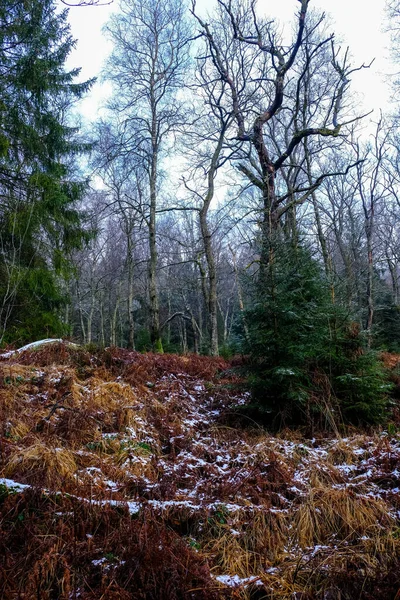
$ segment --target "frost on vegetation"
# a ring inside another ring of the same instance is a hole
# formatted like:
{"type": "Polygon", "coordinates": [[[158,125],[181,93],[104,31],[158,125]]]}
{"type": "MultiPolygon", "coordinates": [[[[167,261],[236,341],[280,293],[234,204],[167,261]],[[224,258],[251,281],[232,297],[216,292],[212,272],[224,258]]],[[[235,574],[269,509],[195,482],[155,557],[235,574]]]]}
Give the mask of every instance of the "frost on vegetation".
{"type": "Polygon", "coordinates": [[[106,570],[112,569],[122,565],[126,563],[127,562],[123,560],[119,560],[113,557],[101,557],[103,558],[93,560],[91,561],[94,566],[100,566],[106,570]]]}
{"type": "MultiPolygon", "coordinates": [[[[241,392],[236,395],[212,388],[199,377],[175,374],[154,376],[154,387],[143,390],[143,383],[127,382],[123,377],[103,385],[98,376],[85,379],[85,386],[75,377],[73,392],[68,398],[71,410],[59,411],[50,423],[54,455],[59,456],[68,445],[71,434],[71,452],[77,465],[68,488],[58,487],[45,493],[62,495],[91,507],[116,507],[118,514],[131,515],[131,521],[164,522],[175,531],[182,531],[199,557],[205,553],[213,572],[223,573],[214,577],[214,583],[230,588],[262,585],[261,580],[280,578],[285,567],[278,562],[282,556],[296,562],[301,569],[337,552],[348,543],[368,545],[374,534],[381,536],[399,519],[398,508],[394,497],[400,488],[400,439],[395,436],[352,436],[345,439],[327,439],[275,438],[258,429],[253,431],[234,429],[225,418],[233,406],[249,398],[241,392]],[[232,557],[232,564],[220,564],[221,556],[232,557]],[[125,407],[136,406],[128,417],[125,407]],[[86,436],[83,441],[78,437],[81,429],[86,436]],[[238,568],[233,558],[243,561],[238,568]],[[96,395],[99,389],[103,390],[100,400],[96,395]]],[[[101,545],[95,545],[96,553],[90,556],[92,565],[106,570],[122,563],[101,555],[101,545]]],[[[22,494],[29,486],[11,479],[0,479],[0,485],[22,494]]],[[[20,412],[49,412],[42,404],[26,402],[20,412]]],[[[34,487],[45,490],[44,482],[27,470],[26,480],[34,487]]],[[[44,385],[51,380],[45,376],[40,393],[44,399],[44,385]]],[[[51,385],[58,386],[53,367],[51,385]]],[[[7,417],[10,429],[14,420],[7,417]]],[[[18,472],[9,476],[18,479],[18,472]]]]}
{"type": "Polygon", "coordinates": [[[4,478],[0,478],[0,485],[2,485],[6,487],[11,493],[16,493],[21,492],[29,488],[30,488],[30,486],[25,484],[20,483],[10,479],[4,478]]]}
{"type": "Polygon", "coordinates": [[[220,575],[215,577],[215,579],[226,586],[231,587],[247,586],[250,584],[257,584],[262,585],[260,578],[256,576],[252,576],[243,578],[236,574],[234,575],[220,575]]]}

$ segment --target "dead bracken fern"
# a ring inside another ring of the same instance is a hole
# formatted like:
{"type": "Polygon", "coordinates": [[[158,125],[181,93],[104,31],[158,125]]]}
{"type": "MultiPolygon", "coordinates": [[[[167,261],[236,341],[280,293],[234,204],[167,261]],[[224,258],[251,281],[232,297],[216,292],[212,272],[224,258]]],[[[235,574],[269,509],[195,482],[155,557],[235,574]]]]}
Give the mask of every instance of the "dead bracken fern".
{"type": "Polygon", "coordinates": [[[94,352],[55,344],[3,360],[0,366],[0,479],[0,502],[0,598],[83,599],[216,600],[230,598],[246,600],[351,600],[394,600],[400,589],[400,435],[354,433],[348,437],[305,439],[301,432],[286,431],[274,438],[257,425],[231,425],[232,406],[250,399],[228,361],[204,357],[143,354],[119,349],[107,349],[94,352]]]}

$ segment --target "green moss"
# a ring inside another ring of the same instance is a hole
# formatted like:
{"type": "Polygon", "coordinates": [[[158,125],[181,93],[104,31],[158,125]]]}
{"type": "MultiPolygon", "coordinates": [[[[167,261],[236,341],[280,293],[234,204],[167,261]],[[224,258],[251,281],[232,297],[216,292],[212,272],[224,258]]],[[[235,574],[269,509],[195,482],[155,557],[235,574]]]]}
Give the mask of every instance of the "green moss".
{"type": "Polygon", "coordinates": [[[158,353],[163,354],[164,352],[163,346],[161,338],[159,338],[155,341],[154,346],[154,352],[158,353]]]}

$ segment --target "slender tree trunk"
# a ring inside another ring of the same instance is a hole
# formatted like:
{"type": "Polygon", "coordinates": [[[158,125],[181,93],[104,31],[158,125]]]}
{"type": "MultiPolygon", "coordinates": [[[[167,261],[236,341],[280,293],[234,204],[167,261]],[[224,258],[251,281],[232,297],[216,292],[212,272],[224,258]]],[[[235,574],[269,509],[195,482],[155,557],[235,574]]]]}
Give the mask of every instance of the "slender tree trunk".
{"type": "MultiPolygon", "coordinates": [[[[168,316],[172,315],[171,314],[171,293],[169,287],[168,289],[167,296],[168,312],[168,316]]],[[[171,322],[168,322],[167,329],[167,344],[170,345],[171,341],[171,322]]]]}
{"type": "Polygon", "coordinates": [[[223,345],[226,345],[228,337],[228,323],[230,311],[230,298],[228,298],[227,301],[226,306],[226,310],[224,311],[220,302],[218,300],[218,307],[223,323],[222,339],[223,345]]]}
{"type": "Polygon", "coordinates": [[[135,332],[133,312],[133,303],[134,297],[133,280],[134,268],[132,250],[132,245],[131,240],[129,234],[128,239],[127,255],[128,269],[128,296],[127,300],[128,320],[129,327],[128,340],[128,348],[134,350],[135,346],[134,332],[135,332]]]}
{"type": "Polygon", "coordinates": [[[123,319],[122,313],[123,312],[118,310],[117,314],[118,316],[118,323],[119,343],[119,347],[125,347],[125,323],[123,319]]]}
{"type": "Polygon", "coordinates": [[[187,354],[188,352],[187,337],[186,320],[184,319],[180,319],[180,328],[179,326],[180,332],[181,346],[182,350],[182,354],[187,354]]]}
{"type": "Polygon", "coordinates": [[[191,325],[192,325],[193,335],[194,353],[199,355],[200,345],[200,334],[201,332],[198,323],[197,323],[189,302],[188,302],[186,297],[183,293],[182,296],[184,303],[186,312],[190,315],[191,325]]]}
{"type": "Polygon", "coordinates": [[[325,273],[328,278],[331,278],[332,273],[331,270],[331,263],[327,246],[326,239],[323,232],[321,220],[321,217],[315,192],[313,192],[311,196],[312,196],[313,207],[314,211],[315,220],[317,227],[317,233],[318,239],[320,246],[324,264],[325,273]]]}
{"type": "Polygon", "coordinates": [[[197,300],[197,320],[199,327],[200,348],[200,352],[202,348],[202,342],[204,334],[203,322],[203,318],[204,308],[201,295],[199,293],[197,300]]]}
{"type": "Polygon", "coordinates": [[[374,267],[372,243],[372,236],[373,226],[372,215],[371,220],[366,226],[367,246],[368,263],[367,286],[366,292],[367,300],[367,314],[366,327],[368,339],[368,347],[370,347],[372,342],[372,330],[374,315],[373,280],[373,271],[374,267]]]}
{"type": "Polygon", "coordinates": [[[396,266],[393,262],[389,257],[387,254],[386,259],[391,278],[393,295],[393,301],[396,306],[398,305],[399,297],[399,288],[397,272],[396,266]]]}
{"type": "Polygon", "coordinates": [[[207,291],[206,273],[201,261],[201,258],[198,258],[196,262],[197,266],[198,266],[200,275],[201,283],[201,289],[205,307],[208,307],[209,300],[208,289],[207,291]]]}
{"type": "Polygon", "coordinates": [[[152,138],[152,149],[150,170],[149,177],[150,201],[149,230],[149,249],[150,253],[149,270],[149,286],[150,308],[150,331],[152,347],[155,352],[163,352],[160,327],[159,314],[159,301],[157,285],[157,261],[156,228],[157,185],[158,151],[156,110],[154,101],[152,97],[152,130],[151,134],[152,138]]]}
{"type": "Polygon", "coordinates": [[[349,310],[351,310],[353,301],[354,292],[353,285],[354,287],[355,278],[351,258],[348,253],[343,242],[340,231],[337,228],[335,223],[333,223],[336,242],[344,265],[345,271],[346,300],[347,306],[349,310]]]}
{"type": "Polygon", "coordinates": [[[119,303],[119,298],[118,298],[115,304],[112,316],[110,326],[111,324],[110,333],[110,345],[112,346],[116,346],[117,344],[116,334],[117,326],[117,322],[119,303]]]}
{"type": "Polygon", "coordinates": [[[100,303],[100,336],[101,344],[104,349],[105,345],[105,327],[104,320],[105,322],[104,315],[104,305],[103,298],[100,303]]]}
{"type": "Polygon", "coordinates": [[[78,303],[78,307],[80,322],[81,329],[83,341],[84,344],[88,343],[87,342],[86,330],[84,320],[82,305],[81,296],[79,287],[79,283],[80,282],[76,281],[76,292],[78,303]]]}
{"type": "Polygon", "coordinates": [[[92,305],[89,312],[87,320],[87,343],[90,344],[91,344],[92,340],[92,325],[94,309],[93,303],[92,305]]]}
{"type": "MultiPolygon", "coordinates": [[[[315,220],[317,227],[317,234],[322,254],[326,276],[330,279],[332,275],[331,268],[331,263],[327,246],[326,239],[323,232],[320,213],[318,203],[317,197],[315,191],[311,192],[311,197],[313,205],[315,220]]],[[[307,140],[305,140],[304,144],[308,181],[311,188],[312,185],[312,174],[311,163],[307,140]]]]}
{"type": "Polygon", "coordinates": [[[207,192],[204,197],[203,204],[199,212],[200,227],[206,260],[207,265],[208,287],[207,301],[209,317],[210,353],[213,356],[219,356],[218,337],[218,315],[217,278],[216,265],[212,245],[212,237],[207,218],[211,203],[214,197],[215,187],[215,179],[218,169],[220,157],[223,147],[226,130],[229,122],[225,122],[219,133],[218,141],[212,156],[209,169],[207,176],[207,192]]]}
{"type": "Polygon", "coordinates": [[[90,308],[87,319],[87,343],[89,344],[91,343],[93,338],[92,337],[93,333],[92,328],[93,330],[93,320],[95,309],[95,296],[93,291],[92,291],[90,308]]]}
{"type": "Polygon", "coordinates": [[[208,207],[205,203],[200,211],[200,224],[206,259],[207,263],[208,277],[208,308],[209,316],[210,338],[210,354],[213,356],[218,356],[219,352],[218,343],[218,323],[217,290],[217,277],[215,261],[213,253],[211,235],[207,221],[207,213],[208,207]]]}
{"type": "Polygon", "coordinates": [[[249,339],[249,331],[248,326],[245,315],[245,308],[241,284],[239,274],[237,263],[237,256],[235,252],[232,247],[229,247],[230,251],[232,255],[232,259],[235,277],[239,308],[242,320],[246,341],[250,340],[249,339]]]}
{"type": "Polygon", "coordinates": [[[190,312],[191,318],[191,322],[193,331],[194,341],[194,353],[198,355],[200,352],[200,339],[198,330],[198,326],[196,322],[195,318],[192,312],[193,311],[190,312]]]}
{"type": "MultiPolygon", "coordinates": [[[[114,307],[112,313],[110,317],[110,346],[117,346],[117,329],[118,313],[119,309],[121,292],[122,281],[123,280],[119,279],[116,291],[115,302],[114,307]]],[[[110,299],[110,310],[111,308],[111,297],[110,299]]]]}
{"type": "Polygon", "coordinates": [[[70,303],[68,303],[65,308],[65,312],[64,319],[65,324],[68,328],[69,330],[71,329],[70,324],[70,310],[71,306],[70,303]]]}

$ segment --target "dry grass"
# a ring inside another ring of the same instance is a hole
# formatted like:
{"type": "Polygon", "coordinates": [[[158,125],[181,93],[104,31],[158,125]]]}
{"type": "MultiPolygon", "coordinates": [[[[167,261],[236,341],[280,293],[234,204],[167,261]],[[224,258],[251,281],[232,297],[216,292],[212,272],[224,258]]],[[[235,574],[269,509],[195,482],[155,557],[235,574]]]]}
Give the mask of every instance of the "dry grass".
{"type": "Polygon", "coordinates": [[[400,588],[400,530],[398,489],[400,485],[400,438],[393,436],[355,434],[346,439],[305,440],[300,432],[287,431],[273,438],[260,428],[228,427],[231,406],[242,393],[237,375],[222,373],[231,365],[219,358],[144,355],[117,349],[89,353],[60,345],[31,352],[0,364],[0,475],[33,486],[23,491],[9,493],[0,485],[0,598],[83,599],[216,600],[224,598],[290,600],[394,600],[400,588]],[[218,576],[232,576],[229,584],[218,576]]]}
{"type": "Polygon", "coordinates": [[[62,487],[65,482],[71,482],[76,474],[77,466],[72,452],[65,448],[57,446],[50,446],[37,439],[33,439],[29,446],[22,448],[17,448],[10,455],[5,471],[6,477],[17,477],[28,483],[39,484],[55,489],[62,487]]]}
{"type": "Polygon", "coordinates": [[[18,441],[26,437],[30,430],[28,424],[21,420],[16,419],[13,424],[10,424],[7,430],[7,434],[9,438],[18,441]]]}
{"type": "Polygon", "coordinates": [[[384,533],[387,528],[394,525],[394,521],[388,514],[386,503],[372,497],[359,497],[349,489],[324,489],[312,489],[297,512],[294,524],[295,538],[303,549],[318,544],[328,544],[333,538],[350,542],[365,537],[379,538],[379,535],[384,533]]]}
{"type": "Polygon", "coordinates": [[[245,578],[250,575],[259,571],[260,567],[260,562],[256,554],[243,548],[243,544],[237,537],[230,532],[229,528],[225,529],[221,528],[221,531],[207,543],[202,546],[203,551],[214,566],[214,574],[238,575],[240,577],[245,578]]]}
{"type": "MultiPolygon", "coordinates": [[[[371,436],[368,437],[364,435],[355,435],[350,439],[340,439],[332,443],[328,450],[328,458],[331,463],[335,465],[345,464],[348,465],[352,465],[360,461],[360,456],[368,454],[368,445],[371,440],[371,436]],[[360,451],[365,448],[364,452],[360,451]]],[[[378,443],[378,438],[376,438],[374,442],[378,443]]]]}

